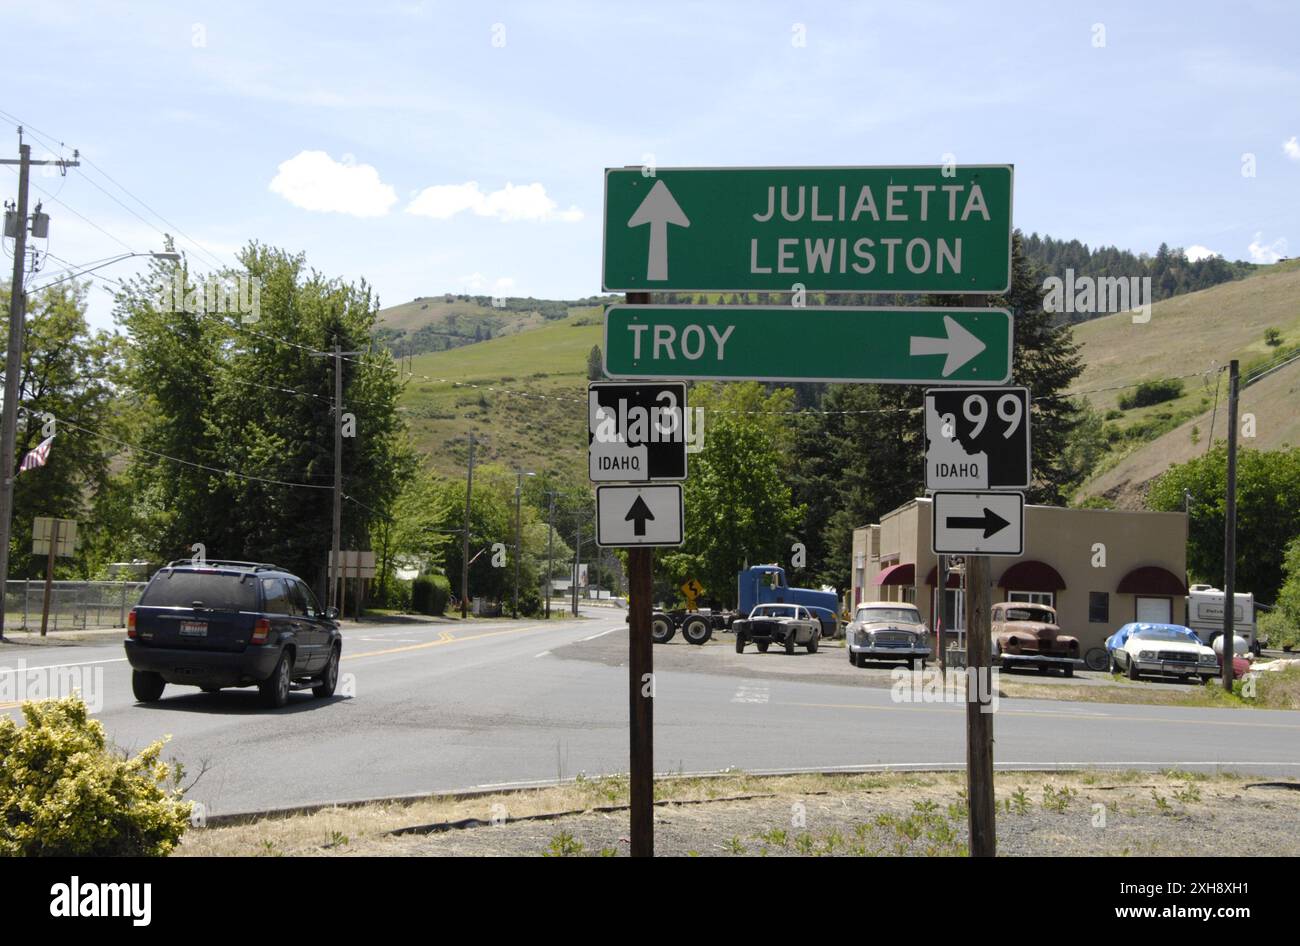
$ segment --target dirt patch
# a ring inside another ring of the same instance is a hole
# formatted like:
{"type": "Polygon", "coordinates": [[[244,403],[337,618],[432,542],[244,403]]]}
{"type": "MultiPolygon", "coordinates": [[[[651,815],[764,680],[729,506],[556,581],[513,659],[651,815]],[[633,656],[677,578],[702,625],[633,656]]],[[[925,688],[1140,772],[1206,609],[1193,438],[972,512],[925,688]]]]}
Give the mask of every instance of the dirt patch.
{"type": "MultiPolygon", "coordinates": [[[[656,783],[655,852],[667,856],[963,856],[968,852],[963,772],[753,777],[739,774],[713,778],[662,779],[656,783]]],[[[1300,792],[1284,783],[1263,784],[1232,775],[1085,771],[1066,773],[998,773],[996,780],[998,853],[1042,856],[1213,855],[1300,855],[1300,792]],[[1224,837],[1232,837],[1231,851],[1223,849],[1224,837]]],[[[460,798],[432,798],[409,804],[367,806],[188,832],[179,855],[622,856],[629,850],[626,778],[607,778],[533,791],[460,798]],[[391,833],[420,826],[416,833],[391,833]]]]}

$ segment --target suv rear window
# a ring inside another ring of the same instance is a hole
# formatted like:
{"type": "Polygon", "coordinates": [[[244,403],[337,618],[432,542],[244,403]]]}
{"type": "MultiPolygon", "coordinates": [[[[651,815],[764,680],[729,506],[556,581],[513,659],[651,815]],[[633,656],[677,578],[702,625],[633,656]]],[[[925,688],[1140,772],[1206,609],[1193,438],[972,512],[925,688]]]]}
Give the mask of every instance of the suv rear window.
{"type": "Polygon", "coordinates": [[[158,574],[146,589],[140,601],[141,606],[168,607],[193,607],[197,601],[204,608],[231,611],[258,611],[258,601],[254,576],[229,573],[182,571],[165,571],[158,574]]]}

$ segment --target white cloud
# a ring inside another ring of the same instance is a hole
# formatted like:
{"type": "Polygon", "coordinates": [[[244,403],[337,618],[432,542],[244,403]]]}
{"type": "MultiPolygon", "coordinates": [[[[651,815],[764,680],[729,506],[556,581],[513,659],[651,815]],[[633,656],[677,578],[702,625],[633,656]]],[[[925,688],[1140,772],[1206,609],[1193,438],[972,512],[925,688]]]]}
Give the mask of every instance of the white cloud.
{"type": "Polygon", "coordinates": [[[1251,259],[1254,263],[1269,264],[1274,263],[1287,256],[1287,241],[1285,237],[1280,237],[1268,244],[1262,242],[1263,234],[1258,231],[1248,248],[1251,259]]]}
{"type": "Polygon", "coordinates": [[[294,157],[280,164],[275,178],[270,182],[269,189],[302,209],[325,212],[336,212],[358,217],[378,217],[386,215],[398,199],[392,187],[382,182],[374,166],[355,164],[350,155],[345,155],[342,161],[336,161],[323,151],[303,151],[294,157]]]}
{"type": "Polygon", "coordinates": [[[488,287],[488,279],[480,272],[476,272],[460,277],[460,281],[463,287],[462,291],[471,294],[483,294],[495,297],[505,297],[511,295],[516,286],[516,278],[508,276],[499,277],[492,281],[490,291],[484,292],[488,287]]]}
{"type": "Polygon", "coordinates": [[[479,216],[495,218],[504,222],[523,220],[573,222],[583,220],[583,212],[575,206],[560,211],[556,202],[547,195],[543,185],[538,183],[516,186],[508,181],[502,189],[484,193],[475,180],[463,184],[437,185],[427,187],[417,194],[406,209],[407,213],[443,220],[448,219],[468,210],[479,216]]]}
{"type": "Polygon", "coordinates": [[[1290,159],[1300,161],[1300,143],[1294,134],[1290,139],[1283,143],[1283,151],[1290,159]]]}
{"type": "Polygon", "coordinates": [[[1202,245],[1197,244],[1187,248],[1184,252],[1187,259],[1192,262],[1196,262],[1210,257],[1221,256],[1220,253],[1202,245]]]}

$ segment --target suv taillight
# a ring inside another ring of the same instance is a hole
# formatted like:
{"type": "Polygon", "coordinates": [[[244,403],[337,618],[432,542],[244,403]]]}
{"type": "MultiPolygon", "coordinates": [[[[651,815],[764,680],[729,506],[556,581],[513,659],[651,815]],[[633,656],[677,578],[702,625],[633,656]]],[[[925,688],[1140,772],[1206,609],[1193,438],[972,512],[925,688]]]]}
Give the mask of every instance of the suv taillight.
{"type": "Polygon", "coordinates": [[[127,624],[127,636],[131,639],[135,639],[137,635],[136,626],[137,616],[136,611],[133,607],[128,615],[127,624]]]}
{"type": "Polygon", "coordinates": [[[257,644],[263,644],[268,641],[270,633],[270,621],[266,618],[259,618],[256,622],[250,643],[257,644]]]}

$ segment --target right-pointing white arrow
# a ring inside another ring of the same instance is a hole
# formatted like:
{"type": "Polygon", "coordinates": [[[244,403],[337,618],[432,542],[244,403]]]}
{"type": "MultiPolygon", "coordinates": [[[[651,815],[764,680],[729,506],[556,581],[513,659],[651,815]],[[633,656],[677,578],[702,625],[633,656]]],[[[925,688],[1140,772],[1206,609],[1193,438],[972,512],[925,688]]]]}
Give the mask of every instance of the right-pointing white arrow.
{"type": "Polygon", "coordinates": [[[663,181],[658,180],[628,221],[627,226],[632,228],[650,223],[650,235],[647,271],[647,281],[662,281],[668,279],[667,224],[672,224],[683,227],[690,227],[690,222],[663,181]]]}
{"type": "Polygon", "coordinates": [[[986,347],[985,343],[971,333],[950,316],[944,315],[944,323],[947,337],[924,337],[914,336],[910,338],[910,355],[921,356],[944,354],[946,358],[941,377],[946,378],[963,365],[980,354],[986,347]]]}

